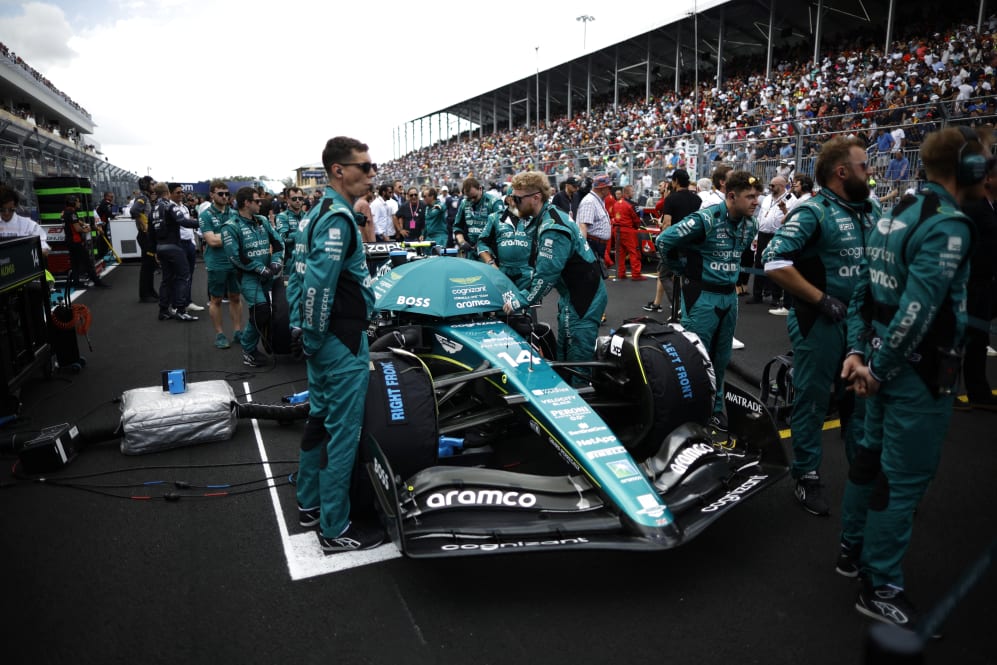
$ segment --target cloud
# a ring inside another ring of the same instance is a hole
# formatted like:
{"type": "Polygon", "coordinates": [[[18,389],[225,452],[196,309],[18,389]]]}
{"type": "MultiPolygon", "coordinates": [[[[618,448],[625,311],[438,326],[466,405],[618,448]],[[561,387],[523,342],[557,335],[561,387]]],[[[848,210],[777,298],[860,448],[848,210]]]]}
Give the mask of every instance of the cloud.
{"type": "Polygon", "coordinates": [[[7,47],[15,52],[30,66],[45,75],[51,68],[68,65],[77,54],[69,45],[73,30],[62,9],[54,5],[37,2],[30,2],[23,5],[22,14],[0,17],[0,34],[4,35],[3,42],[7,47]]]}
{"type": "MultiPolygon", "coordinates": [[[[240,173],[265,174],[280,180],[301,165],[317,163],[327,138],[338,135],[353,136],[369,144],[373,159],[384,162],[418,141],[439,138],[436,118],[414,128],[408,121],[515,81],[531,81],[536,72],[580,55],[583,27],[557,3],[537,4],[532,0],[513,0],[499,13],[491,7],[464,7],[432,0],[417,12],[407,12],[402,20],[364,3],[315,3],[308,0],[242,0],[51,0],[58,5],[28,2],[19,15],[0,19],[2,40],[92,115],[97,127],[94,137],[114,165],[143,174],[150,168],[154,177],[191,181],[240,173]]],[[[639,31],[633,19],[619,13],[602,15],[588,29],[588,50],[639,31]]]]}

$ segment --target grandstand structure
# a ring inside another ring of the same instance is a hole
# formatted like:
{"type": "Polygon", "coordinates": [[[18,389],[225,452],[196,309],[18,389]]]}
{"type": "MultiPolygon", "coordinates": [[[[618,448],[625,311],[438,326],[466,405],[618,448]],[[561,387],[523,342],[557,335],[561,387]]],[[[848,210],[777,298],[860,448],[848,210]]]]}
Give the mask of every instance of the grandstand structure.
{"type": "Polygon", "coordinates": [[[94,192],[112,191],[121,202],[127,201],[135,186],[137,175],[109,163],[92,135],[97,125],[87,111],[55,87],[44,75],[33,68],[5,46],[0,43],[0,158],[2,183],[18,191],[24,211],[37,219],[38,202],[33,189],[34,178],[56,176],[88,179],[94,192]]]}
{"type": "MultiPolygon", "coordinates": [[[[785,0],[732,0],[698,4],[708,8],[628,39],[412,119],[395,130],[397,160],[382,165],[381,177],[413,183],[453,184],[471,173],[483,181],[502,183],[516,171],[534,167],[549,173],[553,184],[568,176],[608,172],[620,184],[658,182],[679,165],[697,177],[708,175],[715,162],[722,161],[769,178],[788,157],[790,172],[811,173],[818,146],[836,133],[874,132],[879,128],[903,128],[907,138],[903,148],[911,164],[907,183],[881,182],[879,194],[911,184],[916,177],[918,139],[928,131],[950,123],[993,123],[997,113],[997,99],[971,105],[956,102],[956,94],[933,94],[926,79],[924,94],[909,94],[900,104],[870,103],[854,109],[854,94],[837,97],[849,103],[818,111],[817,87],[845,89],[856,75],[868,73],[909,78],[892,59],[914,33],[945,40],[946,25],[966,27],[966,40],[991,33],[984,0],[954,0],[946,4],[944,24],[939,23],[937,5],[922,1],[814,0],[796,3],[785,0]],[[755,99],[745,108],[743,91],[747,79],[755,99]],[[805,96],[812,108],[796,103],[805,96]]],[[[893,89],[884,78],[869,81],[870,98],[874,83],[886,100],[893,89]]],[[[873,163],[883,175],[887,163],[876,155],[873,163]]]]}

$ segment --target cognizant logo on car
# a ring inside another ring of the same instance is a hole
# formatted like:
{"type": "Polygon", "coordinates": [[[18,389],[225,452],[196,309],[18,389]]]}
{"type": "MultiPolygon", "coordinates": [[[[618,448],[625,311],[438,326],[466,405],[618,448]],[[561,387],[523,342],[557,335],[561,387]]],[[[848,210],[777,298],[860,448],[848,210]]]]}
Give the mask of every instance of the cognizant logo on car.
{"type": "Polygon", "coordinates": [[[529,508],[534,506],[537,501],[535,495],[528,493],[521,493],[516,491],[486,490],[454,490],[443,493],[433,493],[427,498],[426,505],[431,508],[441,508],[454,505],[479,506],[500,506],[520,508],[529,508]]]}

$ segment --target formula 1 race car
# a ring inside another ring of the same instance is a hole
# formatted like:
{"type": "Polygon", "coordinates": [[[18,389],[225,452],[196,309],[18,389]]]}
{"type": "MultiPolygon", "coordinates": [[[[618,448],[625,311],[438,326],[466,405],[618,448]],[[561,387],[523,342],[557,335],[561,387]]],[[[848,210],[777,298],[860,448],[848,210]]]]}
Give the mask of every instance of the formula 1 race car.
{"type": "Polygon", "coordinates": [[[706,427],[715,395],[713,368],[698,338],[676,325],[643,319],[627,322],[599,340],[593,361],[578,363],[551,361],[552,332],[528,315],[504,316],[502,302],[521,306],[512,283],[492,266],[457,258],[435,257],[407,262],[384,272],[374,281],[376,317],[370,328],[371,372],[360,461],[371,482],[372,499],[393,542],[408,557],[430,557],[542,549],[668,549],[688,541],[732,508],[782,478],[788,471],[790,456],[765,408],[754,396],[728,384],[726,398],[730,433],[716,439],[706,427]]]}

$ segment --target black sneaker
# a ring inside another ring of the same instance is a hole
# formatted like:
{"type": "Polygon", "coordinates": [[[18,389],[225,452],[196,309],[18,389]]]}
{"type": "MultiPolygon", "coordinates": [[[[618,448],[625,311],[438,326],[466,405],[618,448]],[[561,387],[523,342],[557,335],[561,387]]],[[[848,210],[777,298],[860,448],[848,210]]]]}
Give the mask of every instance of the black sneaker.
{"type": "MultiPolygon", "coordinates": [[[[921,618],[918,612],[907,598],[903,589],[890,585],[873,586],[863,582],[854,607],[862,614],[885,623],[891,623],[901,628],[915,631],[921,618]]],[[[933,631],[932,637],[937,639],[942,636],[938,633],[933,631]]]]}
{"type": "Polygon", "coordinates": [[[720,412],[715,414],[710,418],[709,425],[714,431],[721,432],[728,432],[728,423],[726,415],[722,412],[720,412]]]}
{"type": "Polygon", "coordinates": [[[172,308],[165,311],[161,310],[159,313],[158,318],[159,321],[171,320],[175,318],[176,312],[172,308]]]}
{"type": "Polygon", "coordinates": [[[250,367],[260,367],[265,365],[267,361],[258,351],[255,350],[251,353],[243,353],[243,365],[250,367]]]}
{"type": "Polygon", "coordinates": [[[851,546],[843,541],[840,544],[839,556],[836,564],[835,571],[842,576],[850,578],[854,578],[858,577],[860,570],[860,559],[861,545],[851,546]]]}
{"type": "Polygon", "coordinates": [[[174,315],[175,319],[181,322],[191,322],[199,320],[199,317],[190,314],[185,310],[178,310],[174,315]]]}
{"type": "Polygon", "coordinates": [[[642,307],[643,310],[651,312],[662,312],[663,310],[662,306],[654,303],[652,300],[642,307]]]}
{"type": "Polygon", "coordinates": [[[817,471],[810,471],[798,479],[794,493],[795,497],[805,510],[816,516],[828,516],[830,513],[829,505],[822,491],[822,485],[817,471]]]}
{"type": "Polygon", "coordinates": [[[382,529],[363,527],[355,523],[351,523],[345,532],[337,538],[326,538],[319,532],[318,537],[319,543],[325,554],[333,554],[342,552],[372,549],[384,543],[384,534],[382,529]]]}
{"type": "Polygon", "coordinates": [[[319,524],[320,520],[320,508],[316,507],[311,509],[304,509],[299,502],[298,506],[299,514],[299,523],[301,527],[310,528],[319,524]]]}

